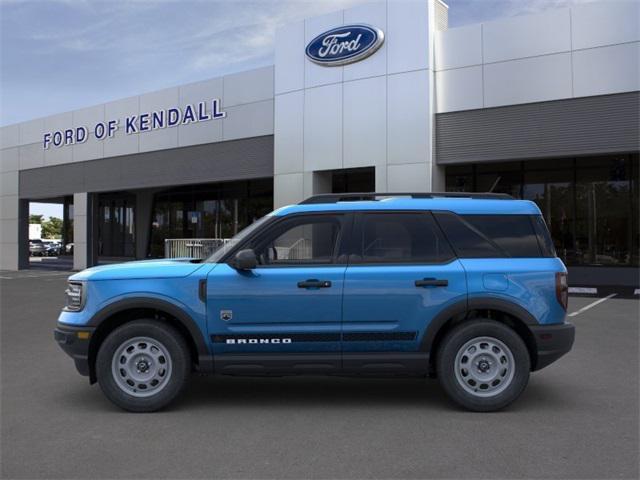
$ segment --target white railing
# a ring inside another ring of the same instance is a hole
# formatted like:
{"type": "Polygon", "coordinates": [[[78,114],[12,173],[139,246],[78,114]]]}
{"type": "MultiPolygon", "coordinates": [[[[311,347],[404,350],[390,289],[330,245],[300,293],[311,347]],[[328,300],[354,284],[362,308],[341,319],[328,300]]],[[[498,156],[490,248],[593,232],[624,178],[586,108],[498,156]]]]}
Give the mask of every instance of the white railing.
{"type": "Polygon", "coordinates": [[[216,238],[214,239],[165,239],[165,258],[178,258],[182,257],[199,258],[206,258],[223,245],[229,242],[230,239],[222,238],[216,238]]]}
{"type": "Polygon", "coordinates": [[[302,260],[311,258],[311,241],[305,238],[301,238],[288,247],[281,246],[275,247],[277,252],[278,257],[276,258],[283,260],[302,260]]]}

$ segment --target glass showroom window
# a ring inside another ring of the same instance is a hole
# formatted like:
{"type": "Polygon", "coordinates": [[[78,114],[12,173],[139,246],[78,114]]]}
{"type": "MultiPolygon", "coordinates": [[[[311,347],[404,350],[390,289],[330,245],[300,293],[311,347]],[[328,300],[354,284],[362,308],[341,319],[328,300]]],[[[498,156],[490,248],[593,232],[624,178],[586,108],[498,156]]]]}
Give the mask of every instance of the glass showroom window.
{"type": "Polygon", "coordinates": [[[637,222],[637,218],[633,219],[632,212],[631,179],[632,164],[628,156],[580,159],[576,172],[575,196],[576,200],[576,259],[578,264],[601,265],[630,265],[632,254],[632,222],[637,222]]]}
{"type": "Polygon", "coordinates": [[[540,209],[553,239],[558,256],[568,263],[573,265],[579,261],[574,256],[575,250],[575,208],[573,182],[575,173],[573,159],[561,159],[557,160],[530,162],[530,165],[525,164],[522,198],[534,201],[540,209]]]}
{"type": "Polygon", "coordinates": [[[640,242],[638,233],[639,161],[638,153],[618,155],[457,166],[446,168],[446,187],[448,191],[490,191],[508,193],[515,197],[532,200],[539,206],[551,233],[558,255],[569,265],[624,266],[638,266],[640,242]]]}
{"type": "Polygon", "coordinates": [[[150,241],[149,256],[160,257],[164,255],[164,240],[170,238],[231,238],[239,231],[273,209],[273,187],[271,179],[247,181],[183,186],[157,193],[154,198],[154,202],[150,241]]]}
{"type": "Polygon", "coordinates": [[[521,192],[523,180],[522,175],[522,162],[510,162],[506,163],[490,163],[477,165],[476,170],[476,187],[478,192],[488,192],[505,193],[520,199],[522,194],[521,192]]]}

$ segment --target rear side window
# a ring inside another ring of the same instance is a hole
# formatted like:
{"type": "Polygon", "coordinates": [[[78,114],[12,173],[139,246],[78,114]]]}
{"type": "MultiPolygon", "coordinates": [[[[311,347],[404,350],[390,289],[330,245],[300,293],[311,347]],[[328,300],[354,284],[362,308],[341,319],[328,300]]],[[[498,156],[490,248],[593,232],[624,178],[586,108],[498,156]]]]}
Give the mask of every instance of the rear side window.
{"type": "Polygon", "coordinates": [[[453,251],[439,229],[430,213],[421,212],[417,213],[409,212],[405,213],[372,213],[362,214],[356,251],[362,263],[407,263],[414,264],[443,263],[451,260],[454,256],[453,251]]]}
{"type": "Polygon", "coordinates": [[[442,228],[454,247],[458,256],[464,258],[494,258],[498,257],[533,258],[543,256],[532,216],[526,215],[458,215],[447,212],[440,212],[435,215],[442,228]]]}

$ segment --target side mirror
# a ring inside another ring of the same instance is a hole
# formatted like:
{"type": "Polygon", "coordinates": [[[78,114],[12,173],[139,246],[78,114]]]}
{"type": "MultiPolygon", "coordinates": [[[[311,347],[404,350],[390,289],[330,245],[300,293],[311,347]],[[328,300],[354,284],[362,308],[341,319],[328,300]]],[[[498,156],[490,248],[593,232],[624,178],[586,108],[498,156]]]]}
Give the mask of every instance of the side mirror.
{"type": "Polygon", "coordinates": [[[236,253],[233,266],[238,270],[251,270],[257,268],[257,258],[255,252],[251,249],[244,249],[246,250],[241,250],[236,253]]]}

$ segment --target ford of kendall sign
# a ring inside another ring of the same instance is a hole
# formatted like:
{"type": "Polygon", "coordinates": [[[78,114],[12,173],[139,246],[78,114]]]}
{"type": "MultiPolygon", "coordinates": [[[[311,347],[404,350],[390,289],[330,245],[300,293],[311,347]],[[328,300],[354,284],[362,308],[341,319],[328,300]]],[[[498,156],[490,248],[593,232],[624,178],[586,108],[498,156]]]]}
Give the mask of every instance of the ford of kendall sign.
{"type": "Polygon", "coordinates": [[[374,53],[384,42],[384,32],[377,28],[361,24],[359,25],[350,25],[336,28],[323,33],[312,40],[306,47],[306,55],[311,61],[324,66],[339,66],[359,61],[374,53]]]}
{"type": "Polygon", "coordinates": [[[42,147],[47,150],[51,147],[62,147],[86,142],[90,133],[97,140],[106,140],[114,137],[117,131],[122,131],[127,135],[142,133],[159,129],[169,128],[188,124],[220,119],[226,117],[226,112],[222,111],[220,99],[214,98],[208,102],[204,101],[194,104],[188,104],[182,108],[177,107],[133,114],[121,119],[116,118],[90,125],[78,125],[74,127],[56,131],[44,132],[42,147]]]}

